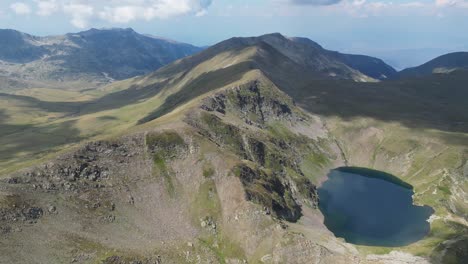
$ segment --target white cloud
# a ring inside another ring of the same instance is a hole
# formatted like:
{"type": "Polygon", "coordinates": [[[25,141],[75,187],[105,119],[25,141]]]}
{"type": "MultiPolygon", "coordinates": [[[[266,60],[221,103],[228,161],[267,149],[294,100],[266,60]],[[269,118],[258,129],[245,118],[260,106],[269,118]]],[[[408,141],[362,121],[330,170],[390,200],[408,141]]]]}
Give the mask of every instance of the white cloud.
{"type": "Polygon", "coordinates": [[[195,16],[200,17],[204,16],[209,12],[205,9],[203,9],[199,11],[195,14],[195,16]]]}
{"type": "Polygon", "coordinates": [[[73,25],[78,28],[85,28],[88,26],[89,20],[92,16],[94,13],[94,9],[92,6],[84,4],[68,4],[63,6],[63,10],[64,12],[72,17],[71,21],[72,25],[73,25]]]}
{"type": "Polygon", "coordinates": [[[468,8],[468,1],[466,0],[435,0],[435,2],[436,6],[441,7],[455,7],[464,8],[468,8]]]}
{"type": "Polygon", "coordinates": [[[425,7],[426,5],[426,4],[422,2],[419,2],[415,1],[417,2],[413,2],[403,3],[400,5],[403,7],[414,8],[418,8],[425,7]]]}
{"type": "Polygon", "coordinates": [[[31,13],[31,9],[29,5],[22,2],[15,2],[10,5],[10,7],[16,14],[20,15],[24,15],[29,14],[31,13]]]}
{"type": "Polygon", "coordinates": [[[435,3],[436,1],[436,6],[451,6],[453,5],[458,1],[454,0],[436,0],[435,3]]]}
{"type": "Polygon", "coordinates": [[[136,19],[139,15],[144,13],[145,9],[135,6],[120,6],[116,7],[105,7],[104,10],[100,11],[99,13],[99,17],[104,20],[112,22],[121,23],[127,23],[131,21],[136,19]]]}
{"type": "MultiPolygon", "coordinates": [[[[211,4],[213,0],[28,0],[35,4],[35,13],[40,16],[49,16],[56,13],[63,13],[71,18],[70,22],[75,26],[79,28],[83,28],[88,26],[91,20],[97,19],[113,23],[128,23],[137,20],[142,20],[149,21],[155,19],[164,19],[176,16],[185,15],[192,15],[201,16],[207,14],[207,9],[211,4]]],[[[31,13],[32,11],[28,4],[20,3],[14,3],[11,7],[16,13],[21,14],[31,13]]]]}
{"type": "Polygon", "coordinates": [[[417,0],[413,1],[396,2],[388,1],[352,0],[344,0],[335,5],[327,7],[330,10],[334,12],[344,12],[356,17],[363,17],[376,16],[389,15],[393,16],[418,15],[441,16],[445,12],[459,11],[468,8],[468,0],[444,0],[422,1],[417,0]]]}
{"type": "Polygon", "coordinates": [[[344,0],[333,9],[336,11],[341,12],[345,12],[353,16],[358,17],[365,17],[383,15],[389,10],[397,6],[391,2],[377,1],[355,0],[344,0]]]}
{"type": "MultiPolygon", "coordinates": [[[[124,24],[140,20],[149,21],[156,19],[167,19],[172,17],[185,15],[202,16],[206,15],[209,7],[214,0],[18,0],[18,2],[11,4],[10,8],[17,14],[29,14],[33,12],[38,15],[44,17],[56,14],[60,14],[69,17],[70,23],[79,28],[88,27],[92,21],[98,21],[110,23],[124,24]]],[[[273,13],[291,15],[306,14],[313,9],[320,9],[320,12],[328,12],[333,15],[344,14],[359,17],[394,15],[402,16],[407,15],[448,15],[455,12],[466,12],[468,8],[468,0],[417,0],[397,1],[375,0],[271,0],[271,3],[259,4],[254,5],[234,11],[227,8],[227,13],[232,15],[249,14],[257,16],[273,13]]],[[[229,7],[232,3],[228,2],[225,6],[229,7]]]]}
{"type": "Polygon", "coordinates": [[[37,6],[37,11],[36,13],[41,16],[48,16],[58,11],[59,11],[60,7],[56,0],[34,0],[37,6]]]}
{"type": "MultiPolygon", "coordinates": [[[[127,23],[132,21],[141,19],[149,21],[155,19],[166,19],[175,16],[191,14],[198,15],[198,16],[206,14],[206,8],[211,4],[212,0],[140,0],[138,1],[132,1],[132,4],[123,5],[106,5],[99,13],[100,18],[107,21],[119,23],[127,23]]],[[[128,1],[117,1],[116,2],[120,2],[124,4],[128,1]]]]}
{"type": "Polygon", "coordinates": [[[343,0],[288,0],[290,3],[300,5],[312,5],[316,6],[327,5],[333,5],[338,3],[342,1],[343,0]]]}

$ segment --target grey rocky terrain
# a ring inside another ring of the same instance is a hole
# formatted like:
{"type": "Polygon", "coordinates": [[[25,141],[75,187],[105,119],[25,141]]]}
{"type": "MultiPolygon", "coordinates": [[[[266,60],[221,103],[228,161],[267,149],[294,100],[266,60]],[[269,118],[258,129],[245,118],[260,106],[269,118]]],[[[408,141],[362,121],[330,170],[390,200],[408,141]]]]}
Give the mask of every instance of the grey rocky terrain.
{"type": "Polygon", "coordinates": [[[2,89],[15,88],[62,87],[80,89],[96,87],[116,80],[120,80],[151,72],[178,59],[191,55],[201,50],[200,48],[187,44],[146,35],[139,34],[131,29],[91,29],[86,31],[57,36],[38,37],[13,30],[5,29],[0,31],[0,78],[2,82],[2,89]]]}

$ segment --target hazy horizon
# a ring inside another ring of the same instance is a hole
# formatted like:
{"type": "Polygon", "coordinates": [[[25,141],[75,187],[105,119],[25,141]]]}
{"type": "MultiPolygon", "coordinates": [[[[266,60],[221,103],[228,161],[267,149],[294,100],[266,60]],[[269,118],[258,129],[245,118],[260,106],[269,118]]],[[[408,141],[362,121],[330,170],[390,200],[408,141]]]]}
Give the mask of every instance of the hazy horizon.
{"type": "Polygon", "coordinates": [[[244,37],[262,35],[267,33],[278,32],[288,36],[298,36],[310,38],[329,49],[352,53],[357,53],[381,57],[386,60],[393,60],[385,54],[394,54],[398,61],[388,61],[396,67],[414,66],[416,62],[449,52],[468,50],[468,35],[462,33],[468,26],[468,0],[398,0],[394,1],[356,0],[276,0],[272,1],[258,0],[253,1],[237,0],[233,1],[221,0],[179,0],[175,1],[157,0],[140,0],[136,1],[118,0],[113,1],[61,0],[6,0],[4,5],[0,9],[0,28],[10,28],[35,35],[57,35],[85,30],[91,28],[132,28],[139,33],[154,35],[200,46],[208,46],[234,36],[244,37]],[[411,52],[401,55],[394,52],[406,50],[417,51],[415,55],[411,52]]]}
{"type": "MultiPolygon", "coordinates": [[[[410,49],[370,49],[366,50],[360,49],[353,49],[337,46],[333,47],[333,45],[328,46],[322,42],[315,40],[317,39],[309,38],[312,40],[317,42],[326,49],[338,51],[344,53],[366,55],[380,58],[397,70],[418,66],[442,55],[449,53],[468,50],[468,48],[464,49],[424,48],[416,49],[418,48],[410,49]]],[[[93,29],[103,30],[120,29],[125,29],[129,28],[142,35],[149,35],[160,38],[194,45],[200,47],[208,47],[216,44],[226,39],[223,39],[215,43],[204,45],[197,45],[193,43],[183,41],[152,33],[140,32],[139,31],[129,27],[101,27],[99,28],[91,27],[85,29],[53,34],[37,35],[29,32],[21,31],[15,28],[2,28],[7,29],[16,30],[28,34],[41,37],[63,35],[71,33],[76,33],[93,29]]],[[[267,34],[278,33],[282,34],[288,37],[304,37],[306,36],[297,35],[293,36],[284,34],[281,32],[265,32],[257,35],[233,36],[229,37],[245,37],[258,36],[267,34]]]]}

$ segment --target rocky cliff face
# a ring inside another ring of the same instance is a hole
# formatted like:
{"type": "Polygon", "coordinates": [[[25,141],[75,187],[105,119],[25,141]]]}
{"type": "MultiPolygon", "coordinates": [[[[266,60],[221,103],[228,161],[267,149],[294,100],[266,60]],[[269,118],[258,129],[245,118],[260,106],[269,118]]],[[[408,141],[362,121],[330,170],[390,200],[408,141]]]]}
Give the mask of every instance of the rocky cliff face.
{"type": "MultiPolygon", "coordinates": [[[[315,151],[320,152],[317,142],[310,138],[292,133],[285,138],[262,131],[274,130],[284,125],[295,125],[308,122],[309,117],[297,110],[293,110],[294,104],[290,98],[278,91],[270,90],[264,83],[252,82],[214,95],[204,100],[201,107],[204,111],[195,116],[190,116],[189,123],[199,130],[201,134],[220,145],[230,149],[240,157],[250,162],[240,164],[233,169],[235,174],[241,181],[246,191],[246,199],[262,204],[268,212],[272,212],[279,218],[291,221],[297,221],[301,215],[301,209],[299,205],[303,203],[313,207],[317,205],[316,187],[304,174],[299,165],[306,156],[315,151]],[[224,120],[226,114],[235,115],[247,128],[238,127],[224,120]],[[248,131],[248,126],[256,129],[255,133],[248,131]]],[[[288,128],[284,127],[285,132],[289,133],[288,128]]]]}

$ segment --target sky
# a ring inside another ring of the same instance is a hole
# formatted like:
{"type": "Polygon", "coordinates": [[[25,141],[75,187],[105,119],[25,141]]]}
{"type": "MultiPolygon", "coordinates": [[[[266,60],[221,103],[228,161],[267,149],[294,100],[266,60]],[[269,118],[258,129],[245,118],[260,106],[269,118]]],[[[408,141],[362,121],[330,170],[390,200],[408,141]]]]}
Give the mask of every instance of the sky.
{"type": "Polygon", "coordinates": [[[55,35],[86,30],[90,28],[130,27],[139,32],[168,38],[201,46],[209,45],[234,36],[252,36],[275,32],[279,32],[288,36],[299,36],[311,38],[327,48],[347,52],[399,57],[424,56],[451,51],[468,50],[468,0],[395,0],[391,1],[375,0],[0,0],[0,28],[11,28],[35,35],[55,35]]]}

